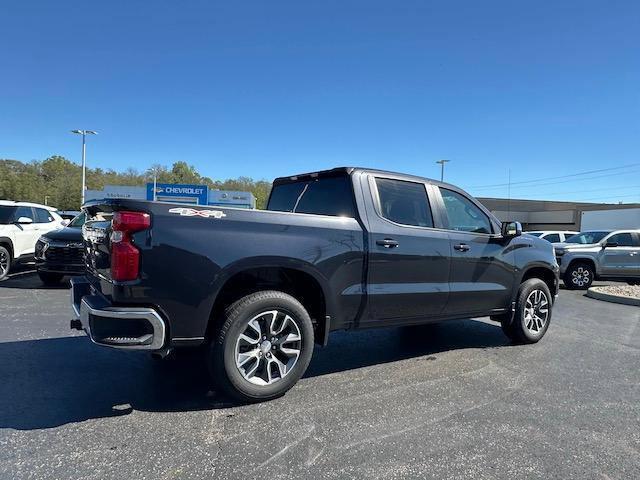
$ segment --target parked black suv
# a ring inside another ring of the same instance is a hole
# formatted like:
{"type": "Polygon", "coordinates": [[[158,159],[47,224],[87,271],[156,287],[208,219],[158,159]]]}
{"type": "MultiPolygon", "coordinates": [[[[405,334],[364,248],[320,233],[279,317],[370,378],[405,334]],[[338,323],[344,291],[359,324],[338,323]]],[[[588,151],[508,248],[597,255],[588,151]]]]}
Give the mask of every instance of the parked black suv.
{"type": "Polygon", "coordinates": [[[83,275],[85,271],[83,252],[82,226],[85,220],[85,214],[81,213],[77,216],[63,229],[52,231],[40,237],[35,246],[35,257],[37,272],[44,285],[54,285],[60,282],[65,275],[83,275]]]}
{"type": "Polygon", "coordinates": [[[484,316],[499,321],[506,335],[517,343],[535,343],[547,332],[558,287],[558,268],[551,243],[522,234],[518,222],[501,224],[478,201],[452,185],[418,177],[362,168],[339,168],[331,170],[276,179],[265,211],[113,199],[89,202],[83,207],[88,216],[84,229],[87,276],[72,280],[73,307],[77,317],[70,325],[85,330],[96,344],[126,349],[142,349],[164,354],[173,348],[206,345],[209,351],[208,362],[213,377],[229,393],[244,400],[254,401],[275,398],[297,383],[310,362],[314,343],[326,344],[333,330],[408,325],[484,316]]]}

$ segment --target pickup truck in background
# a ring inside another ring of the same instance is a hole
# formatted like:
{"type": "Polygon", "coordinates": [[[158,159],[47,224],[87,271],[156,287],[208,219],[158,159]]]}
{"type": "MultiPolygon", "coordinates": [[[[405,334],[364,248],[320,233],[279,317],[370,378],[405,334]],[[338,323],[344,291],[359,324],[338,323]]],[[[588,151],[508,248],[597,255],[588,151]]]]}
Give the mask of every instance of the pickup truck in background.
{"type": "Polygon", "coordinates": [[[114,199],[92,201],[83,206],[88,218],[83,228],[87,276],[72,279],[73,328],[84,329],[95,344],[125,349],[143,349],[164,355],[172,348],[206,346],[211,375],[228,393],[244,401],[267,400],[283,394],[299,380],[309,364],[315,343],[327,344],[330,331],[417,324],[487,316],[500,322],[506,335],[516,343],[534,343],[541,339],[548,329],[554,300],[558,291],[558,268],[551,243],[523,233],[518,222],[501,223],[477,201],[453,185],[413,176],[361,168],[338,168],[330,170],[275,179],[266,211],[114,199]]]}

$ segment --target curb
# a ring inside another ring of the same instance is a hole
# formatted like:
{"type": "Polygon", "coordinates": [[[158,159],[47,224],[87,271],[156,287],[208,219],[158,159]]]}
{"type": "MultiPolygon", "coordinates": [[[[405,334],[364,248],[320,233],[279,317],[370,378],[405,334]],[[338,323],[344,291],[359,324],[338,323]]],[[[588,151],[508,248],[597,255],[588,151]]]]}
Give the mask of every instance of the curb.
{"type": "Polygon", "coordinates": [[[640,306],[640,299],[621,296],[605,293],[595,290],[594,287],[590,287],[587,292],[586,296],[599,300],[615,303],[636,306],[640,306]]]}

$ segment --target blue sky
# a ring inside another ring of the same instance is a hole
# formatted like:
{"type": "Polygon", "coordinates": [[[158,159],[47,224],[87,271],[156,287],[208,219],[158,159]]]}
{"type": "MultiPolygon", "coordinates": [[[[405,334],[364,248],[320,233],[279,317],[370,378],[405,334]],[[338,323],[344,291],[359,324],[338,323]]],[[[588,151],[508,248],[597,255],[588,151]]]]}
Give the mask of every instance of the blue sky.
{"type": "Polygon", "coordinates": [[[101,135],[90,139],[87,158],[91,166],[119,169],[185,160],[212,178],[244,177],[267,178],[342,165],[359,165],[439,177],[438,159],[449,158],[445,179],[483,196],[507,196],[507,187],[477,188],[507,182],[509,168],[514,182],[624,166],[630,167],[553,181],[512,186],[512,197],[607,201],[640,201],[640,1],[428,1],[218,2],[211,1],[85,2],[4,2],[0,16],[0,157],[27,161],[59,154],[79,162],[79,138],[67,132],[75,128],[96,129],[101,135]]]}

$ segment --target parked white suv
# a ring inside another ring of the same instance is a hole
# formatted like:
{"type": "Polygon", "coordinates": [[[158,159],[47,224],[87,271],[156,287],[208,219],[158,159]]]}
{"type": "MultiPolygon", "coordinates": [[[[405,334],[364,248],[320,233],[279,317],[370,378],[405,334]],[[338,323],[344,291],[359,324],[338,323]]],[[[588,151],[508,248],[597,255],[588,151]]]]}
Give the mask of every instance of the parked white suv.
{"type": "Polygon", "coordinates": [[[33,257],[36,243],[40,236],[50,231],[62,228],[65,221],[56,213],[55,208],[33,203],[0,200],[0,280],[6,278],[13,264],[18,261],[27,260],[33,257]]]}
{"type": "Polygon", "coordinates": [[[535,236],[548,241],[551,243],[556,243],[563,242],[570,237],[578,233],[574,231],[531,231],[526,233],[535,236]]]}

